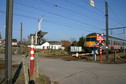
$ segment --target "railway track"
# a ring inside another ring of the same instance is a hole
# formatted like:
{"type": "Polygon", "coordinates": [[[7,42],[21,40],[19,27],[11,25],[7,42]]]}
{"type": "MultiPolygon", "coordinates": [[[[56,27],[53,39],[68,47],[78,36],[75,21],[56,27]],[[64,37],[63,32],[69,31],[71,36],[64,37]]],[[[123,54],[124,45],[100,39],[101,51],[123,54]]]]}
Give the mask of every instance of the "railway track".
{"type": "MultiPolygon", "coordinates": [[[[93,56],[88,54],[87,55],[83,55],[78,57],[74,57],[71,55],[59,55],[45,56],[46,57],[56,59],[60,59],[68,61],[73,61],[86,60],[91,61],[93,58],[93,56]]],[[[121,63],[126,63],[126,54],[125,57],[123,52],[118,52],[120,53],[115,53],[121,58],[120,61],[117,57],[118,62],[121,63]]],[[[109,60],[113,62],[114,60],[114,53],[110,53],[109,56],[109,60]]],[[[103,61],[106,61],[106,54],[104,54],[102,55],[103,61]]],[[[101,60],[100,59],[99,57],[101,56],[97,55],[97,61],[101,60]]]]}

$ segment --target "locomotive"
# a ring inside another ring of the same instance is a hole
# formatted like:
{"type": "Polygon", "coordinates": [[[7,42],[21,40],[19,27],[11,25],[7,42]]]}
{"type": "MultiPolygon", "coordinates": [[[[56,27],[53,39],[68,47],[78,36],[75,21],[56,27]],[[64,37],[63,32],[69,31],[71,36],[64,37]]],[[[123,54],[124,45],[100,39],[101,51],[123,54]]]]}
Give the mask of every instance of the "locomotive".
{"type": "MultiPolygon", "coordinates": [[[[116,37],[108,36],[109,40],[108,38],[108,48],[110,52],[113,52],[114,50],[123,51],[121,50],[126,49],[126,40],[122,39],[116,37]]],[[[97,33],[91,33],[92,34],[88,34],[86,37],[86,41],[84,45],[86,53],[87,52],[91,52],[94,48],[99,50],[99,47],[97,47],[97,37],[98,39],[97,33]]],[[[103,40],[104,44],[103,42],[104,45],[102,45],[102,48],[104,52],[106,48],[106,43],[105,45],[106,42],[106,35],[103,35],[104,40],[103,38],[103,40]]]]}

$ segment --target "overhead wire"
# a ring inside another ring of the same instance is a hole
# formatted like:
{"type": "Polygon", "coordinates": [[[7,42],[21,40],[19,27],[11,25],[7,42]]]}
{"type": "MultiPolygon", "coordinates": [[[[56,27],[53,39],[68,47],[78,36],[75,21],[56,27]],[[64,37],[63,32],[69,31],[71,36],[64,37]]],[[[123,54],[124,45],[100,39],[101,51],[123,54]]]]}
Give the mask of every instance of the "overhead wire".
{"type": "MultiPolygon", "coordinates": [[[[18,14],[14,14],[18,16],[28,17],[34,19],[38,19],[30,16],[29,16],[18,14]]],[[[16,8],[15,9],[19,10],[24,11],[24,10],[16,8]]],[[[86,24],[85,22],[85,24],[89,26],[89,24],[86,24]]],[[[33,6],[32,8],[34,8],[33,6]]],[[[17,3],[17,2],[16,1],[16,3],[17,3]]]]}
{"type": "MultiPolygon", "coordinates": [[[[32,19],[37,20],[39,20],[37,18],[30,16],[20,14],[14,13],[14,15],[23,17],[32,19]]],[[[5,14],[7,12],[3,11],[0,10],[0,13],[4,13],[5,14]]]]}
{"type": "MultiPolygon", "coordinates": [[[[62,23],[58,23],[54,21],[44,20],[45,22],[57,25],[65,27],[72,29],[76,29],[79,30],[77,29],[82,30],[86,30],[92,32],[90,31],[94,32],[93,31],[88,29],[76,28],[72,26],[68,25],[63,25],[62,23]]],[[[37,20],[37,18],[29,16],[19,14],[15,14],[14,12],[14,15],[27,18],[37,20]]],[[[5,15],[6,12],[0,10],[0,13],[4,13],[5,15]]]]}
{"type": "MultiPolygon", "coordinates": [[[[13,15],[24,17],[36,20],[39,20],[36,18],[28,15],[27,17],[27,15],[17,14],[16,13],[13,15]]],[[[4,11],[0,11],[2,13],[6,13],[4,11]]],[[[22,9],[17,9],[17,8],[15,9],[20,10],[22,9]]],[[[33,6],[32,8],[34,8],[33,6]]],[[[23,9],[22,11],[24,11],[23,9]]]]}
{"type": "Polygon", "coordinates": [[[113,19],[117,23],[124,26],[124,24],[120,23],[120,19],[117,14],[114,12],[114,10],[111,8],[110,4],[109,7],[111,11],[116,18],[116,19],[113,19]],[[118,20],[117,20],[118,19],[118,20]]]}
{"type": "MultiPolygon", "coordinates": [[[[54,13],[50,12],[46,10],[41,9],[28,5],[17,2],[15,3],[26,7],[27,7],[35,9],[41,11],[51,14],[56,16],[70,20],[74,22],[76,21],[77,23],[77,21],[82,24],[89,26],[91,26],[95,27],[95,26],[87,23],[82,22],[76,19],[68,17],[54,13]]],[[[98,26],[96,26],[96,27],[97,27],[98,26]]]]}
{"type": "MultiPolygon", "coordinates": [[[[64,0],[64,1],[77,7],[79,7],[88,11],[89,12],[90,12],[88,8],[85,7],[72,2],[73,1],[68,0],[70,1],[66,0],[64,0]]],[[[102,17],[102,13],[100,11],[100,14],[94,11],[94,13],[95,13],[100,16],[102,17]]],[[[87,4],[87,3],[86,2],[86,4],[87,4]]]]}
{"type": "MultiPolygon", "coordinates": [[[[59,24],[61,26],[61,25],[64,26],[64,25],[62,24],[68,24],[66,23],[61,22],[59,23],[59,20],[58,23],[54,21],[55,20],[51,21],[50,21],[46,18],[46,19],[43,20],[47,22],[48,22],[52,23],[51,22],[54,23],[55,22],[55,24],[59,24]]],[[[27,11],[17,8],[14,9],[19,10],[26,12],[30,12],[32,11],[27,11]]],[[[85,30],[89,31],[91,30],[85,29],[80,28],[78,29],[85,30]]],[[[40,14],[33,12],[31,13],[34,14],[40,15],[40,14]]],[[[71,27],[74,28],[70,25],[66,26],[66,25],[65,26],[66,27],[71,27]]],[[[78,26],[82,27],[83,26],[77,25],[78,28],[78,26]]],[[[41,16],[43,16],[42,14],[41,16]]],[[[75,29],[77,29],[76,27],[75,29]]],[[[49,18],[50,18],[50,17],[49,16],[49,18]]]]}
{"type": "Polygon", "coordinates": [[[94,31],[89,29],[89,28],[84,29],[77,26],[72,27],[74,26],[72,25],[62,25],[64,24],[66,23],[58,23],[54,21],[48,20],[48,19],[44,21],[47,22],[48,22],[52,24],[54,23],[55,24],[61,26],[61,25],[68,28],[73,29],[79,30],[78,29],[82,31],[83,30],[89,31],[92,32],[90,31],[94,32],[94,31]]]}
{"type": "Polygon", "coordinates": [[[66,25],[66,23],[60,23],[62,22],[58,23],[56,22],[58,21],[54,21],[46,19],[44,21],[48,23],[54,24],[60,26],[67,28],[77,30],[81,30],[79,31],[85,30],[91,32],[96,32],[94,30],[90,30],[89,28],[84,29],[81,27],[82,28],[78,27],[80,25],[76,26],[70,25],[66,25]],[[65,25],[64,26],[64,24],[65,24],[65,25]]]}
{"type": "MultiPolygon", "coordinates": [[[[97,10],[97,11],[103,15],[105,13],[96,7],[93,8],[97,10]]],[[[88,2],[84,0],[82,0],[83,2],[89,5],[89,2],[88,2]]]]}
{"type": "MultiPolygon", "coordinates": [[[[123,25],[125,24],[119,24],[121,23],[117,21],[120,20],[118,16],[118,14],[117,16],[111,7],[113,5],[108,5],[108,6],[110,10],[108,11],[112,12],[115,17],[119,19],[114,20],[116,19],[111,18],[111,20],[117,24],[123,25]]],[[[112,34],[110,34],[115,36],[118,37],[116,36],[120,37],[119,36],[124,34],[125,30],[123,33],[119,33],[119,30],[118,33],[114,34],[112,32],[112,30],[110,30],[112,34]]],[[[102,0],[105,2],[108,2],[104,0],[102,0]]],[[[122,38],[121,36],[120,38],[122,38]]],[[[110,4],[110,3],[109,2],[109,4],[110,4]]],[[[118,27],[117,26],[117,28],[118,28],[118,27]]]]}
{"type": "MultiPolygon", "coordinates": [[[[118,24],[123,25],[125,24],[120,24],[119,20],[120,20],[118,16],[117,14],[116,16],[116,14],[112,8],[110,7],[113,6],[109,3],[107,3],[111,5],[108,5],[108,6],[110,10],[109,11],[113,13],[113,14],[117,19],[110,18],[112,19],[109,20],[113,20],[111,21],[116,23],[114,24],[118,24]]],[[[108,1],[104,0],[102,1],[106,2],[108,1]]],[[[114,26],[113,24],[112,26],[114,26]]],[[[111,25],[111,24],[110,23],[110,25],[111,25]]]]}
{"type": "MultiPolygon", "coordinates": [[[[79,14],[77,15],[85,16],[85,17],[90,19],[93,20],[93,22],[94,22],[98,21],[98,19],[90,17],[81,13],[77,12],[67,8],[65,8],[61,6],[54,4],[51,3],[44,0],[39,0],[39,1],[47,3],[45,4],[49,4],[49,5],[57,7],[66,11],[71,12],[74,14],[79,14]],[[94,21],[94,20],[95,20],[96,21],[94,21]]],[[[99,20],[101,22],[103,20],[99,20]]]]}
{"type": "MultiPolygon", "coordinates": [[[[99,9],[95,7],[93,8],[95,9],[101,13],[101,14],[105,15],[105,13],[99,9]]],[[[88,4],[90,3],[84,0],[83,1],[87,4],[88,4]]],[[[110,25],[114,26],[116,25],[112,24],[110,25]]],[[[105,0],[102,1],[107,2],[105,0]]],[[[115,21],[114,19],[113,21],[115,21]]]]}
{"type": "MultiPolygon", "coordinates": [[[[94,6],[95,9],[103,14],[104,14],[104,12],[95,7],[94,6]]],[[[82,1],[85,2],[87,4],[88,4],[90,3],[84,0],[82,1]]],[[[112,19],[114,22],[119,23],[119,22],[113,19],[112,19]]],[[[114,14],[113,10],[111,8],[109,4],[110,10],[112,10],[113,14],[114,14]]],[[[110,25],[114,26],[116,25],[112,24],[110,25]]],[[[105,0],[102,1],[107,2],[105,0]]],[[[116,16],[117,16],[117,15],[116,14],[116,16]]]]}
{"type": "MultiPolygon", "coordinates": [[[[68,0],[63,0],[66,2],[75,6],[86,9],[86,10],[90,10],[85,7],[72,2],[68,0]]],[[[97,8],[95,6],[94,8],[102,14],[104,14],[104,12],[103,12],[97,8]]],[[[90,3],[86,2],[84,3],[88,4],[90,3]]],[[[104,17],[102,15],[98,14],[98,15],[104,17]]],[[[96,12],[95,11],[95,13],[96,13],[96,12]]],[[[103,29],[103,31],[104,31],[104,30],[103,29]]]]}
{"type": "MultiPolygon", "coordinates": [[[[48,23],[57,24],[55,25],[60,25],[61,27],[61,25],[65,27],[73,29],[78,29],[76,28],[75,28],[69,25],[68,26],[64,25],[62,25],[67,23],[61,23],[61,24],[59,23],[55,23],[54,21],[44,20],[45,21],[48,23]]],[[[37,18],[30,16],[19,14],[15,14],[14,12],[14,15],[27,18],[32,19],[38,20],[37,19],[37,18]]],[[[18,8],[14,8],[14,9],[26,12],[28,12],[28,13],[32,11],[26,11],[18,8]]],[[[79,29],[83,30],[92,31],[92,30],[85,29],[79,28],[79,29]]],[[[40,15],[40,14],[33,12],[31,13],[34,14],[40,15]]],[[[7,12],[1,11],[0,12],[0,13],[4,13],[5,14],[7,12]]],[[[78,24],[78,26],[79,26],[79,25],[78,24]]]]}
{"type": "MultiPolygon", "coordinates": [[[[116,23],[116,26],[118,24],[122,27],[116,27],[119,28],[124,28],[122,26],[126,27],[125,26],[123,23],[119,23],[121,22],[121,20],[112,8],[111,2],[109,6],[110,11],[113,15],[114,17],[115,15],[116,19],[112,18],[110,19],[116,23]]],[[[124,34],[125,30],[121,32],[124,32],[122,33],[117,34],[115,35],[125,34],[125,32],[124,34]]],[[[115,29],[116,29],[116,28],[115,27],[115,29]]]]}

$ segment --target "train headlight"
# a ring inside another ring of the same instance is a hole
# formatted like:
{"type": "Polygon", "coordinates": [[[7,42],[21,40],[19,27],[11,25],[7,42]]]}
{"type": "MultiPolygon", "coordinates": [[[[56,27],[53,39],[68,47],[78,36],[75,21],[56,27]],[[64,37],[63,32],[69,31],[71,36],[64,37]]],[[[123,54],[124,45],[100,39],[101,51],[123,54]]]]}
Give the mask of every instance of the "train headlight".
{"type": "Polygon", "coordinates": [[[107,49],[110,47],[106,46],[106,50],[107,49]]]}

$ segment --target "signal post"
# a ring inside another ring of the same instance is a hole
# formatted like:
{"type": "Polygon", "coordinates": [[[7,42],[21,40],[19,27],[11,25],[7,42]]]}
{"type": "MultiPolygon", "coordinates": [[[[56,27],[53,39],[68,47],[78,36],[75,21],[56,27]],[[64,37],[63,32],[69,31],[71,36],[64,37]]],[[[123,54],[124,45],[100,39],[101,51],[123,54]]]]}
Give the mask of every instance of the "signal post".
{"type": "Polygon", "coordinates": [[[104,38],[103,37],[104,33],[100,34],[97,34],[97,45],[100,49],[100,62],[102,62],[102,45],[104,45],[103,42],[104,38]]]}

